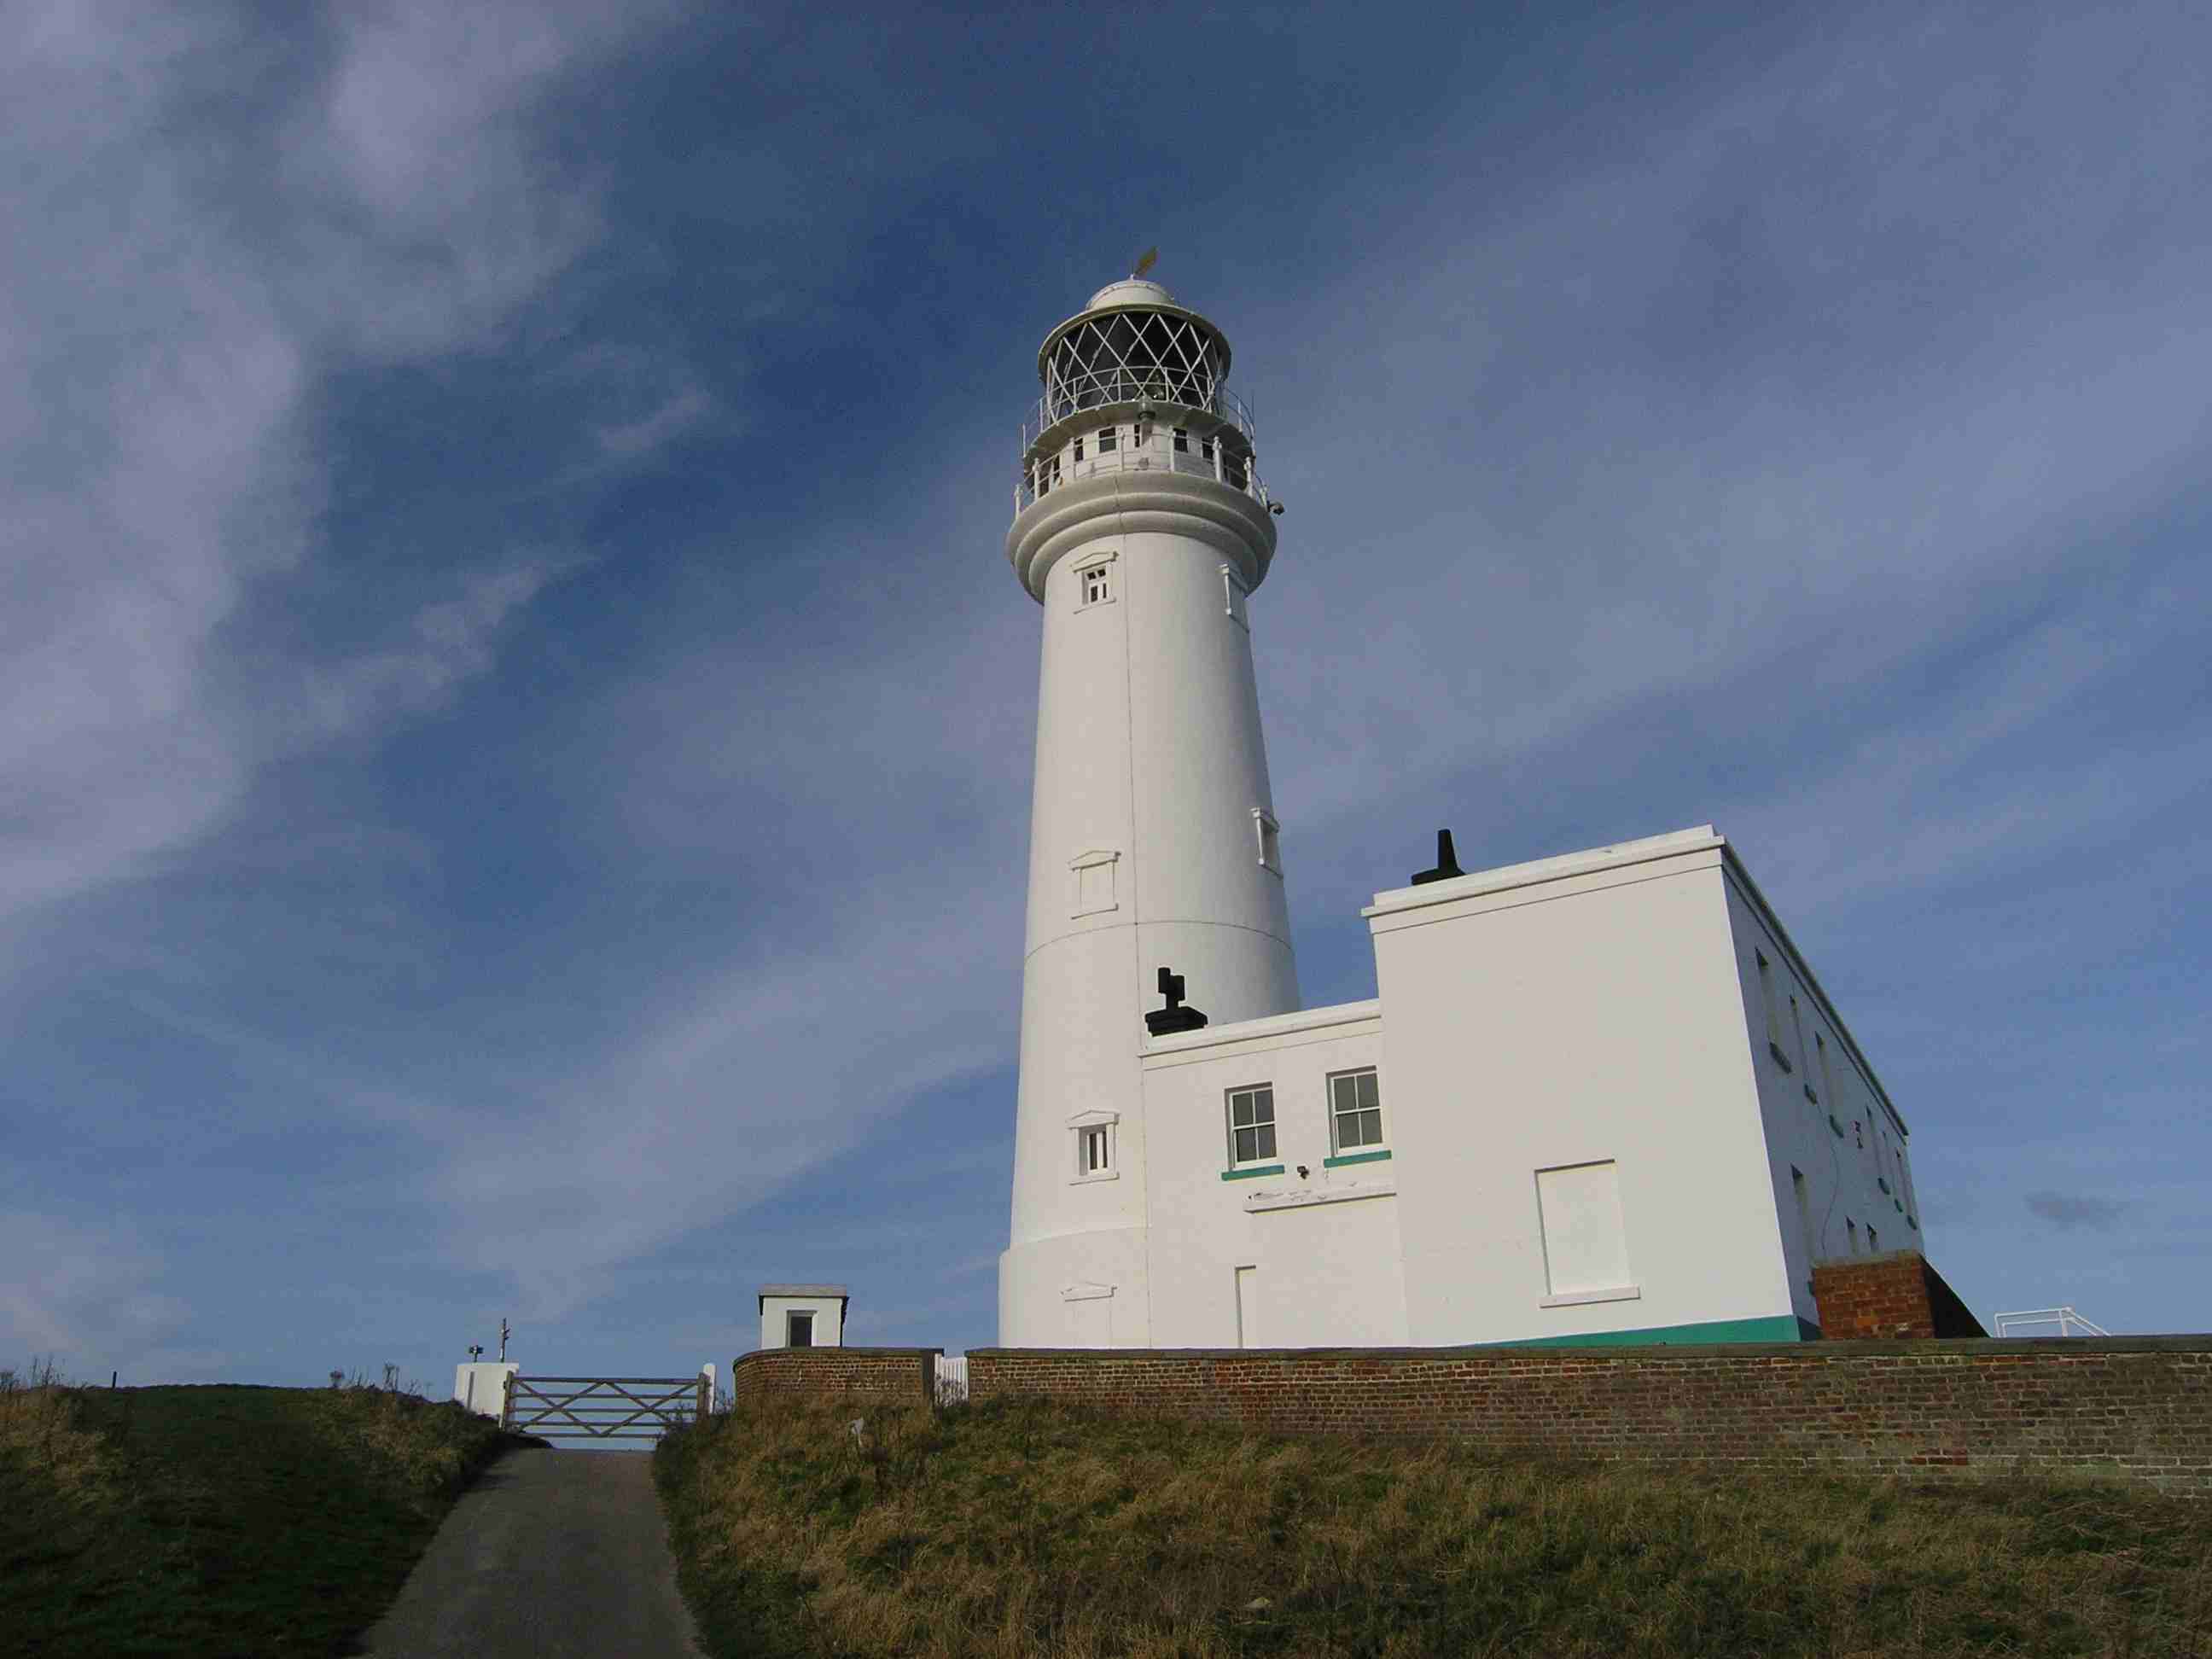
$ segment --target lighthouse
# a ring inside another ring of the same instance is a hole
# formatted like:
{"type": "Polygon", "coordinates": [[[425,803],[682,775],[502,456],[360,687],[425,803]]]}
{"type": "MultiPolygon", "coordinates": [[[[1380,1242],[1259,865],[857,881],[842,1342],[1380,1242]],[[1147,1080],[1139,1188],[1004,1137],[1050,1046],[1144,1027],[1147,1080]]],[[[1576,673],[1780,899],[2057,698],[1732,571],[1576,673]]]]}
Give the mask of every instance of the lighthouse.
{"type": "Polygon", "coordinates": [[[1170,1031],[1285,1013],[1300,1005],[1285,897],[1279,823],[1271,793],[1251,648],[1253,600],[1277,547],[1276,507],[1260,479],[1249,411],[1226,386],[1231,349],[1222,331],[1153,282],[1135,276],[1108,285],[1046,337],[1037,357],[1042,393],[1024,428],[1006,555],[1042,620],[1010,1243],[1000,1261],[1000,1340],[1008,1346],[1142,1346],[1153,1339],[1142,1061],[1153,1027],[1170,1031]]]}

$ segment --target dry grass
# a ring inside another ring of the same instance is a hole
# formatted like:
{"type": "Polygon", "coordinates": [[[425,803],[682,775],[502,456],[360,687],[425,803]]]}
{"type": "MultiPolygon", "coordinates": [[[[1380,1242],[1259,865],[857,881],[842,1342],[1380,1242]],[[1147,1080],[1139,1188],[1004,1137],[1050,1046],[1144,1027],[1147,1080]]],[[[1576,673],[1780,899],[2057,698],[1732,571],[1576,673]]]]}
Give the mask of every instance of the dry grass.
{"type": "Polygon", "coordinates": [[[52,1360],[34,1362],[26,1373],[0,1368],[0,1469],[13,1481],[33,1482],[49,1490],[58,1504],[77,1513],[95,1513],[112,1508],[118,1498],[118,1468],[99,1437],[77,1425],[69,1385],[58,1374],[52,1360]]]}
{"type": "Polygon", "coordinates": [[[1997,1484],[1910,1488],[1863,1480],[1701,1478],[1600,1468],[1491,1464],[1464,1447],[1279,1439],[1189,1425],[1120,1421],[1036,1404],[995,1405],[943,1413],[787,1401],[754,1404],[665,1444],[659,1468],[688,1594],[717,1653],[1062,1656],[1489,1654],[2212,1654],[2212,1504],[2082,1486],[1997,1484]],[[856,1414],[868,1420],[865,1446],[847,1428],[856,1414]]]}

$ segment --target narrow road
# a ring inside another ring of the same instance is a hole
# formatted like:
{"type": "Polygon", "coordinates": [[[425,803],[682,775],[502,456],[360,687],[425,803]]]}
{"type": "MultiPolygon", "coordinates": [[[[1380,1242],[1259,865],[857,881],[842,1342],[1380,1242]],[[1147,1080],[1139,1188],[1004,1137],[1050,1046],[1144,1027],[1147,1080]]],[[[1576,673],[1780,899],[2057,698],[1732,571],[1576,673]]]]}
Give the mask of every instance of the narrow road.
{"type": "Polygon", "coordinates": [[[366,1635],[364,1651],[378,1659],[701,1659],[690,1618],[678,1593],[672,1557],[651,1476],[649,1454],[523,1449],[508,1453],[482,1474],[449,1514],[390,1610],[366,1635]]]}

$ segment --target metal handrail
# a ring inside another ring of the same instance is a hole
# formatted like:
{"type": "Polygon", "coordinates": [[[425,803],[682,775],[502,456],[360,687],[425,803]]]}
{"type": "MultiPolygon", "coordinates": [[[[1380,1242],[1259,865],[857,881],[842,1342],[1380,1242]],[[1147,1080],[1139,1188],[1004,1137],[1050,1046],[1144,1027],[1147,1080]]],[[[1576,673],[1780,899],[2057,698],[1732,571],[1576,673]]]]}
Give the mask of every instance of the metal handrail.
{"type": "Polygon", "coordinates": [[[1088,410],[1149,403],[1164,409],[1183,409],[1212,416],[1236,429],[1249,445],[1257,442],[1249,405],[1234,392],[1219,386],[1200,393],[1188,384],[1188,377],[1164,371],[1119,368],[1090,372],[1062,380],[1058,390],[1041,397],[1021,426],[1021,453],[1026,457],[1046,430],[1088,410]]]}
{"type": "Polygon", "coordinates": [[[2080,1315],[2071,1304],[2058,1307],[1999,1313],[1993,1317],[1998,1337],[2009,1336],[2015,1327],[2056,1323],[2059,1328],[2057,1334],[2061,1338],[2075,1334],[2108,1336],[2112,1334],[2080,1315]]]}
{"type": "Polygon", "coordinates": [[[1040,477],[1050,477],[1044,465],[1023,472],[1015,487],[1013,506],[1016,518],[1039,498],[1085,477],[1114,473],[1169,472],[1213,479],[1239,490],[1267,508],[1273,501],[1260,477],[1254,457],[1237,457],[1236,469],[1243,473],[1243,483],[1237,480],[1221,445],[1214,443],[1211,459],[1197,447],[1179,453],[1172,447],[1171,433],[1158,434],[1146,444],[1126,442],[1121,450],[1065,466],[1055,482],[1048,482],[1042,490],[1037,487],[1040,477]]]}

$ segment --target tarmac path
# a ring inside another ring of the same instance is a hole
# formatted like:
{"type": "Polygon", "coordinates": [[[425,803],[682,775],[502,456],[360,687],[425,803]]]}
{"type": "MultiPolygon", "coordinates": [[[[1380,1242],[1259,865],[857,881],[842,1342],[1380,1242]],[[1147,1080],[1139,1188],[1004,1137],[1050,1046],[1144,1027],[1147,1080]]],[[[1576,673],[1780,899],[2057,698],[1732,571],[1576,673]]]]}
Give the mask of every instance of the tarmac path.
{"type": "Polygon", "coordinates": [[[366,1635],[362,1651],[379,1659],[702,1659],[690,1613],[683,1604],[647,1453],[563,1451],[526,1449],[508,1452],[482,1474],[447,1517],[392,1606],[366,1635]]]}

